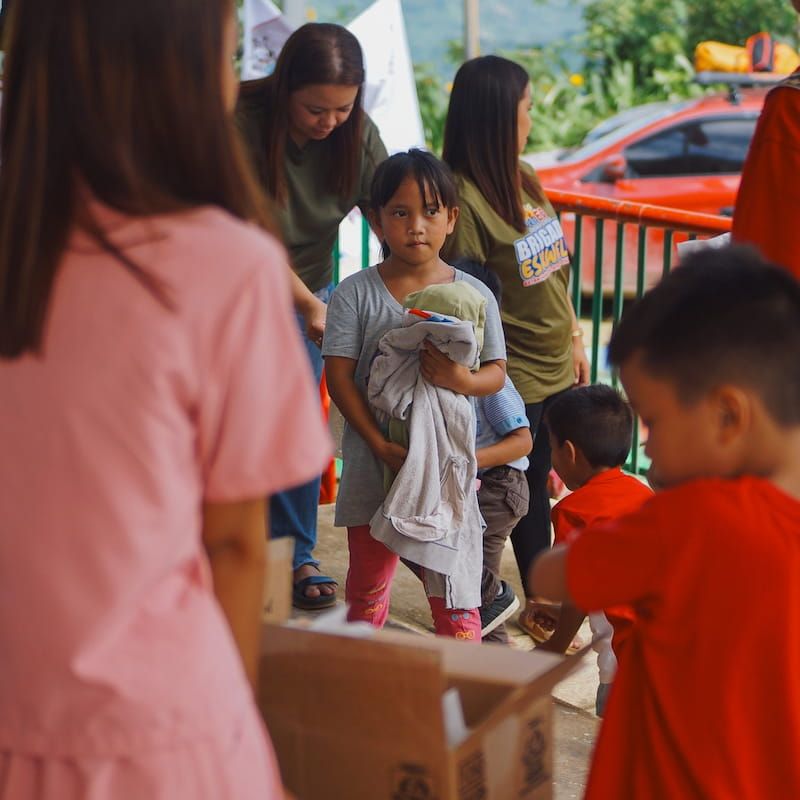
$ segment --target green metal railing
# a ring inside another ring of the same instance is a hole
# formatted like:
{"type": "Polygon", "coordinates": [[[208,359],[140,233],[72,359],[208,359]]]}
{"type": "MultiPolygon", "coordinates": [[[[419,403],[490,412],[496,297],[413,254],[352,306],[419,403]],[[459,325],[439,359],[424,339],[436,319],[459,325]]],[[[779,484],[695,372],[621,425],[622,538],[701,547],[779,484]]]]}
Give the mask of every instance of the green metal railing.
{"type": "MultiPolygon", "coordinates": [[[[615,372],[606,373],[601,358],[604,343],[621,317],[626,302],[639,297],[672,268],[678,242],[719,235],[730,231],[731,221],[728,217],[686,212],[663,207],[611,200],[588,195],[545,189],[560,218],[572,252],[572,279],[571,292],[576,314],[584,327],[589,325],[590,359],[590,379],[618,385],[618,377],[615,372]]],[[[628,469],[635,473],[642,473],[646,468],[640,453],[640,430],[637,422],[628,469]]]]}
{"type": "MultiPolygon", "coordinates": [[[[360,229],[360,268],[365,269],[370,266],[370,242],[371,230],[366,218],[362,217],[360,229]]],[[[333,259],[333,282],[336,286],[341,280],[341,250],[340,239],[337,237],[334,248],[333,259]]]]}

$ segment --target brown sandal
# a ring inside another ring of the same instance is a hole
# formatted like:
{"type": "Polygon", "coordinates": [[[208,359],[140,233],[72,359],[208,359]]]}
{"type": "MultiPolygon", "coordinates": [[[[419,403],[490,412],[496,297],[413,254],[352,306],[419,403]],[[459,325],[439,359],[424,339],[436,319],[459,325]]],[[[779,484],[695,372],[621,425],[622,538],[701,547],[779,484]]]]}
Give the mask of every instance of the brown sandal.
{"type": "MultiPolygon", "coordinates": [[[[559,605],[529,601],[519,616],[517,622],[518,626],[538,644],[545,642],[552,636],[558,619],[550,615],[559,610],[559,605]]],[[[567,649],[566,653],[571,656],[585,645],[579,636],[575,636],[567,649]]]]}

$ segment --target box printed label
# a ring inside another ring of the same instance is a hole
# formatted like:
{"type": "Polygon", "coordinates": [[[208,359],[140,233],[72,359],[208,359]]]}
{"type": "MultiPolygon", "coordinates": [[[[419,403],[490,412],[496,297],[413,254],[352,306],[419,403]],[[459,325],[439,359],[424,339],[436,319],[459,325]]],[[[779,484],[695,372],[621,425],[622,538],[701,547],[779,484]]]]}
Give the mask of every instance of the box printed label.
{"type": "Polygon", "coordinates": [[[525,236],[515,241],[514,246],[520,276],[523,286],[530,286],[544,281],[554,272],[569,263],[569,257],[567,246],[559,220],[549,216],[541,209],[526,204],[524,207],[526,224],[528,231],[525,236]]]}
{"type": "Polygon", "coordinates": [[[392,777],[392,783],[391,800],[437,800],[432,776],[424,766],[415,764],[399,764],[392,777]]]}
{"type": "Polygon", "coordinates": [[[459,800],[486,800],[488,793],[486,782],[485,758],[483,752],[479,750],[471,754],[460,763],[458,772],[459,800]]]}
{"type": "Polygon", "coordinates": [[[546,720],[539,715],[526,721],[523,737],[522,755],[523,777],[519,795],[521,798],[550,779],[545,758],[547,749],[546,726],[546,720]]]}

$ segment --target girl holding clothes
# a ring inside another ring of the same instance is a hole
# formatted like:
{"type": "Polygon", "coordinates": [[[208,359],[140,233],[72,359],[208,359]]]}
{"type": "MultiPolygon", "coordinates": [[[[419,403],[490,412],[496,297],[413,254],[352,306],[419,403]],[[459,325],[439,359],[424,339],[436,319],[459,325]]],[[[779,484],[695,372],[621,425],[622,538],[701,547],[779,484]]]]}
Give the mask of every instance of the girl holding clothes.
{"type": "Polygon", "coordinates": [[[572,386],[587,384],[589,371],[579,326],[568,294],[569,257],[560,224],[532,168],[519,160],[530,131],[530,87],[528,73],[518,64],[496,56],[483,56],[464,63],[455,76],[445,128],[443,159],[455,173],[459,194],[460,215],[442,253],[449,261],[464,258],[483,264],[498,276],[502,285],[502,318],[508,352],[508,373],[524,400],[535,443],[527,473],[530,490],[530,509],[510,535],[529,605],[520,616],[520,624],[530,632],[535,629],[534,614],[537,608],[526,585],[528,570],[535,556],[550,545],[550,508],[546,482],[551,465],[549,443],[542,415],[552,400],[572,386]]]}
{"type": "MultiPolygon", "coordinates": [[[[317,384],[322,374],[321,340],[325,329],[326,305],[332,291],[333,253],[340,223],[355,206],[367,213],[369,189],[375,169],[387,154],[376,127],[362,109],[364,70],[361,48],[354,35],[335,24],[306,24],[293,33],[282,48],[273,74],[266,79],[242,83],[237,118],[260,183],[272,200],[293,270],[291,276],[295,307],[317,384]]],[[[320,574],[313,552],[317,538],[317,512],[320,484],[319,475],[313,481],[271,498],[272,536],[294,536],[294,605],[317,610],[335,604],[335,580],[320,574]]]]}
{"type": "MultiPolygon", "coordinates": [[[[382,263],[344,279],[331,298],[323,350],[331,395],[346,420],[342,445],[343,470],[337,503],[335,524],[347,527],[350,558],[346,590],[350,619],[368,621],[380,628],[387,618],[392,581],[399,556],[371,535],[369,522],[384,503],[383,464],[398,473],[408,453],[404,447],[389,440],[370,409],[366,394],[370,365],[383,334],[402,325],[405,311],[403,303],[408,295],[433,285],[466,281],[486,298],[486,320],[480,368],[475,372],[452,361],[428,342],[420,353],[420,372],[427,382],[463,395],[482,396],[498,391],[505,379],[505,349],[496,301],[484,284],[441,260],[439,253],[446,236],[452,231],[458,215],[455,187],[448,169],[431,154],[415,150],[393,156],[379,167],[373,180],[370,219],[389,253],[382,263]]],[[[481,623],[477,608],[447,608],[443,597],[429,597],[436,633],[480,642],[481,623]]]]}
{"type": "Polygon", "coordinates": [[[0,143],[0,585],[0,798],[11,800],[209,800],[282,798],[278,769],[252,697],[258,654],[265,560],[263,497],[319,472],[331,450],[292,315],[286,253],[271,235],[264,200],[250,175],[234,126],[236,25],[234,1],[189,0],[27,0],[15,4],[8,21],[0,143]]]}

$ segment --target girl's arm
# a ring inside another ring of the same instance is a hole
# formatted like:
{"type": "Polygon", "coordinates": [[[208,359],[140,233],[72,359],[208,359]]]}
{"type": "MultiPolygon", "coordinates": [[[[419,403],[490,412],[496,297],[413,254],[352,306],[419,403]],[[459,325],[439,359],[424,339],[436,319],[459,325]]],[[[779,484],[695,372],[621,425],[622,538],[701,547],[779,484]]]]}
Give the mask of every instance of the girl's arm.
{"type": "Polygon", "coordinates": [[[325,361],[326,380],[330,396],[343,416],[352,427],[364,440],[377,458],[395,472],[399,471],[406,458],[407,450],[401,446],[386,440],[368,406],[366,401],[356,385],[354,379],[356,361],[350,358],[335,356],[326,356],[325,361]]]}
{"type": "Polygon", "coordinates": [[[266,512],[264,499],[237,502],[207,503],[203,507],[202,540],[209,558],[215,594],[229,625],[242,660],[245,672],[255,690],[256,685],[259,656],[265,578],[267,562],[266,537],[266,512]]]}
{"type": "Polygon", "coordinates": [[[503,388],[505,381],[505,360],[490,361],[483,363],[477,372],[472,372],[468,368],[453,361],[427,340],[420,354],[420,372],[428,382],[464,395],[479,397],[493,394],[503,388]]]}
{"type": "Polygon", "coordinates": [[[497,443],[476,450],[477,469],[485,469],[506,464],[528,455],[532,451],[533,443],[529,428],[519,428],[512,431],[497,443]]]}

